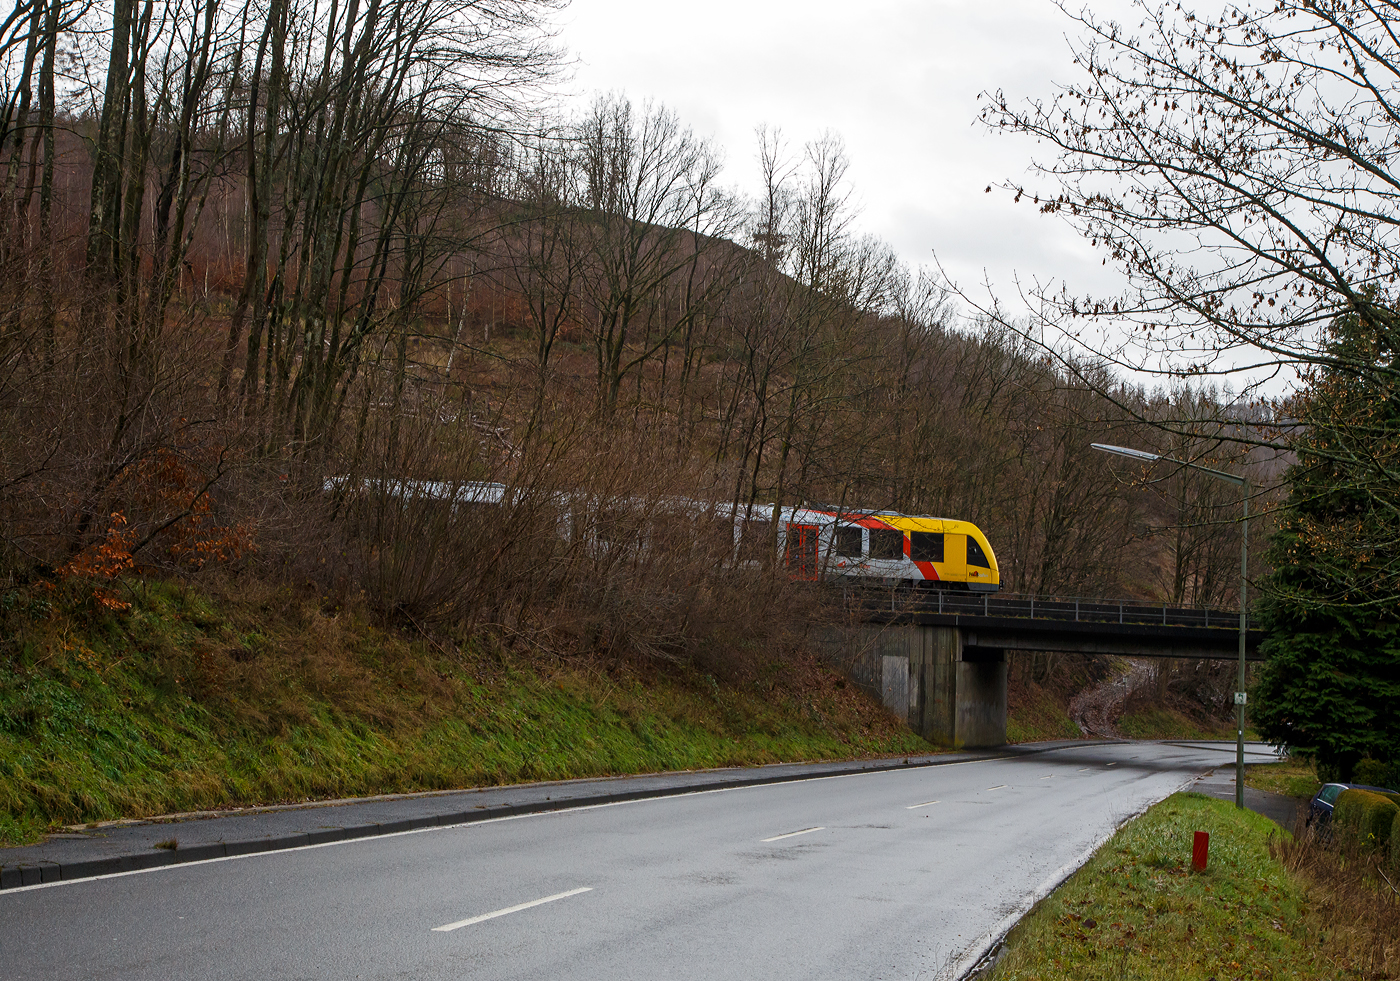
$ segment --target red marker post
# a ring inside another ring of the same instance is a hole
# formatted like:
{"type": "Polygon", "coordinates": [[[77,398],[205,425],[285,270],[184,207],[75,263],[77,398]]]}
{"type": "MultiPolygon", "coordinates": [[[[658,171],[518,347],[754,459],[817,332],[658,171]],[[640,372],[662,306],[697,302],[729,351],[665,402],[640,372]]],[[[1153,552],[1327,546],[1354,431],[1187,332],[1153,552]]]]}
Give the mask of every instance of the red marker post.
{"type": "Polygon", "coordinates": [[[1197,871],[1203,871],[1207,868],[1209,844],[1209,833],[1198,831],[1194,833],[1192,860],[1192,867],[1197,871]]]}

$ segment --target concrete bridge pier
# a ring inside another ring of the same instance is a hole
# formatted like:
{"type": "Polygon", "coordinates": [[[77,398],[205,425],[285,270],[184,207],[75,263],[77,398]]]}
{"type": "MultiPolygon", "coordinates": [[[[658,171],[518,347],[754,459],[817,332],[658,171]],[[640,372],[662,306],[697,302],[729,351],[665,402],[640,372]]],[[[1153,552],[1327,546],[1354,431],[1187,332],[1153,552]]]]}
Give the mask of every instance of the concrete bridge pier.
{"type": "Polygon", "coordinates": [[[1006,741],[1007,699],[1007,663],[1003,650],[967,646],[961,627],[910,624],[862,625],[827,630],[818,638],[819,644],[848,675],[909,725],[911,729],[935,744],[959,748],[1002,746],[1006,741]]]}

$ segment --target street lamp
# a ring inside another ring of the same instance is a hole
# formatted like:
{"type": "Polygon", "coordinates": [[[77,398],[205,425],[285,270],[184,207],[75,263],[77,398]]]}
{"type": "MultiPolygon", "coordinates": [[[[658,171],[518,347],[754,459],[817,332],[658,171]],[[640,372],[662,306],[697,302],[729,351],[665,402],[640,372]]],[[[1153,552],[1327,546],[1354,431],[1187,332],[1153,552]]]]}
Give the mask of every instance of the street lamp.
{"type": "Polygon", "coordinates": [[[1244,806],[1244,745],[1243,734],[1246,698],[1245,687],[1245,667],[1247,628],[1246,597],[1248,550],[1248,507],[1250,495],[1250,484],[1247,476],[1239,476],[1173,458],[1134,449],[1105,444],[1093,443],[1091,448],[1108,453],[1148,462],[1164,461],[1204,472],[1224,481],[1242,488],[1243,515],[1242,520],[1240,602],[1238,652],[1238,676],[1235,700],[1237,716],[1236,805],[1241,810],[1244,806]]]}

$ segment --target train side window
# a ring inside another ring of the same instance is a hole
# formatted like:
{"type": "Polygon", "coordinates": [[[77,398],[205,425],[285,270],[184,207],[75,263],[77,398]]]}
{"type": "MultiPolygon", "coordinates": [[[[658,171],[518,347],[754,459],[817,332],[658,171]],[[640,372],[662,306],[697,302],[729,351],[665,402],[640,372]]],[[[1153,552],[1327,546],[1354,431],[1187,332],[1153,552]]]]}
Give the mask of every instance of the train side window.
{"type": "Polygon", "coordinates": [[[917,532],[910,532],[910,556],[913,561],[944,562],[944,537],[942,533],[917,532]]]}
{"type": "Polygon", "coordinates": [[[967,564],[990,569],[991,564],[981,546],[970,534],[967,538],[967,564]]]}
{"type": "Polygon", "coordinates": [[[898,560],[903,557],[903,533],[894,529],[871,529],[869,533],[870,537],[870,559],[898,560]]]}
{"type": "Polygon", "coordinates": [[[855,558],[861,558],[863,551],[863,536],[862,529],[858,527],[838,526],[836,530],[835,543],[835,554],[840,557],[855,558]]]}

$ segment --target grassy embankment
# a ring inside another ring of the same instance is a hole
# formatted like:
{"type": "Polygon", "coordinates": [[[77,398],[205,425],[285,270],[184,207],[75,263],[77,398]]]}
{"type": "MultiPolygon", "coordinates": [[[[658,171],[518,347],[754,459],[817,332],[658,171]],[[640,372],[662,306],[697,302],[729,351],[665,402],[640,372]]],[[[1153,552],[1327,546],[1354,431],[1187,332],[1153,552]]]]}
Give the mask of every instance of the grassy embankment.
{"type": "MultiPolygon", "coordinates": [[[[1378,873],[1377,855],[1309,835],[1296,840],[1263,818],[1196,794],[1178,794],[1124,827],[1095,857],[1011,932],[1006,953],[991,974],[991,981],[1031,981],[1035,979],[1242,979],[1364,979],[1400,977],[1400,901],[1378,873]],[[1188,871],[1192,837],[1197,829],[1211,833],[1210,862],[1205,873],[1188,871]]],[[[1310,762],[1293,760],[1247,768],[1247,785],[1306,801],[1320,785],[1310,762]]]]}
{"type": "Polygon", "coordinates": [[[1065,699],[1049,689],[1037,688],[1023,693],[1018,693],[1019,697],[1012,699],[1008,707],[1007,730],[1008,743],[1016,743],[1062,739],[1078,739],[1083,735],[1079,727],[1069,716],[1065,699]]]}
{"type": "MultiPolygon", "coordinates": [[[[1038,687],[1016,693],[1009,706],[1007,727],[1008,741],[1012,743],[1080,738],[1084,735],[1068,713],[1069,693],[1038,687]]],[[[1229,720],[1204,720],[1170,706],[1147,706],[1123,714],[1117,721],[1117,727],[1124,737],[1134,739],[1190,739],[1229,740],[1235,737],[1234,723],[1229,720]]],[[[1255,734],[1247,728],[1246,739],[1255,739],[1255,734]]]]}
{"type": "Polygon", "coordinates": [[[168,582],[136,583],[129,612],[108,615],[79,604],[69,608],[42,593],[12,591],[0,596],[0,845],[24,842],[57,825],[204,808],[625,773],[921,752],[932,749],[832,671],[803,656],[770,663],[751,655],[743,675],[723,680],[690,668],[540,655],[476,637],[462,645],[378,628],[361,612],[333,608],[322,597],[285,590],[221,597],[168,582]]]}
{"type": "MultiPolygon", "coordinates": [[[[1152,707],[1129,712],[1120,717],[1117,724],[1119,729],[1125,737],[1133,739],[1212,740],[1235,740],[1236,730],[1232,720],[1202,720],[1172,707],[1152,707]]],[[[1249,742],[1257,739],[1257,735],[1252,729],[1246,728],[1245,737],[1249,742]]]]}
{"type": "Polygon", "coordinates": [[[1186,793],[1173,796],[1122,828],[1080,871],[1034,909],[1010,934],[1005,955],[990,974],[994,981],[1131,978],[1200,981],[1235,979],[1336,979],[1374,976],[1349,942],[1325,895],[1278,859],[1280,829],[1266,818],[1201,795],[1186,793]],[[1208,869],[1200,874],[1190,869],[1192,841],[1195,830],[1211,834],[1208,869]]]}

